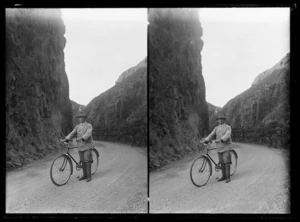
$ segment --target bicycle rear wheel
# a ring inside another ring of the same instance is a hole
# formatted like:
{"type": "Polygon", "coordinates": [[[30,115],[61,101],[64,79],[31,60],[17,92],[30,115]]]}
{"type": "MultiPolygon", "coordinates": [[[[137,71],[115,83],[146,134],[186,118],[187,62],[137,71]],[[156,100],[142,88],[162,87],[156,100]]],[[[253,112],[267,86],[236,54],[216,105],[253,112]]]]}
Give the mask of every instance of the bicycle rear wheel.
{"type": "Polygon", "coordinates": [[[194,161],[190,169],[190,177],[193,184],[198,187],[204,186],[208,181],[212,173],[212,168],[210,160],[206,157],[205,156],[201,156],[194,160],[194,161]]]}
{"type": "Polygon", "coordinates": [[[50,177],[53,183],[58,186],[61,186],[67,183],[72,173],[72,163],[69,157],[68,156],[63,154],[54,159],[54,160],[52,163],[50,170],[50,177]]]}
{"type": "Polygon", "coordinates": [[[237,168],[237,158],[238,158],[237,154],[235,150],[231,150],[230,152],[231,158],[231,163],[232,161],[230,168],[230,176],[232,176],[235,172],[237,168]]]}
{"type": "Polygon", "coordinates": [[[92,175],[97,171],[99,163],[99,151],[98,153],[97,149],[93,148],[91,151],[93,162],[91,168],[91,175],[92,175]]]}

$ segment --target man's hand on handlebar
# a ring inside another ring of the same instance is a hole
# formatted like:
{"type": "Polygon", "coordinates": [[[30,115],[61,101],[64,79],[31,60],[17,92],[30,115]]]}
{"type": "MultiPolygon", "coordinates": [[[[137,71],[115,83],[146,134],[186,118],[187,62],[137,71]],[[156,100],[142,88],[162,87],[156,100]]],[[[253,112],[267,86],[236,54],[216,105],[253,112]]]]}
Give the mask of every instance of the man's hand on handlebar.
{"type": "Polygon", "coordinates": [[[201,144],[207,145],[209,142],[205,140],[200,141],[201,144]]]}
{"type": "Polygon", "coordinates": [[[76,138],[76,142],[83,141],[85,140],[81,137],[80,138],[76,138]]]}
{"type": "Polygon", "coordinates": [[[60,139],[61,142],[68,143],[70,141],[68,139],[64,138],[65,139],[60,139]]]}

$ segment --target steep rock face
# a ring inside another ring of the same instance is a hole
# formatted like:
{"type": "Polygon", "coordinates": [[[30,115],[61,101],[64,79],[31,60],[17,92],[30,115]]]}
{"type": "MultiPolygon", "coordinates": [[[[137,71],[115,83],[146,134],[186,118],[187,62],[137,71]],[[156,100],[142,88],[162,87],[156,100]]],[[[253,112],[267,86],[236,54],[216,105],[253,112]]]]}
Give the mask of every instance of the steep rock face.
{"type": "MultiPolygon", "coordinates": [[[[264,72],[269,74],[265,75],[260,74],[254,81],[250,88],[229,101],[221,110],[227,116],[229,124],[234,128],[241,128],[250,129],[263,128],[266,134],[269,130],[278,128],[282,130],[285,137],[285,143],[288,143],[289,137],[290,109],[289,102],[289,87],[290,73],[289,52],[275,67],[264,72]]],[[[210,122],[211,130],[215,124],[215,115],[210,122]]]]}
{"type": "Polygon", "coordinates": [[[137,65],[125,71],[121,74],[116,82],[116,84],[121,83],[123,81],[131,75],[137,72],[137,70],[142,69],[144,70],[147,69],[147,58],[146,58],[143,60],[137,65]]]}
{"type": "Polygon", "coordinates": [[[285,57],[270,69],[267,70],[258,75],[253,82],[252,85],[253,86],[259,83],[264,79],[273,73],[279,70],[284,69],[284,68],[289,66],[290,61],[290,57],[289,52],[285,57]]]}
{"type": "Polygon", "coordinates": [[[47,152],[59,147],[58,139],[65,135],[72,128],[72,108],[69,99],[69,88],[67,76],[65,72],[64,55],[63,50],[67,41],[64,37],[65,29],[60,10],[54,9],[6,9],[6,149],[7,153],[6,158],[8,168],[21,165],[24,163],[42,156],[47,152]]]}
{"type": "Polygon", "coordinates": [[[94,129],[99,129],[101,130],[93,134],[96,139],[110,140],[128,143],[138,146],[146,147],[147,143],[147,65],[147,59],[145,59],[136,66],[129,69],[122,74],[114,86],[94,99],[86,106],[85,111],[88,116],[88,122],[92,123],[94,129]],[[124,75],[124,73],[131,73],[128,75],[124,75]]]}
{"type": "Polygon", "coordinates": [[[197,10],[193,9],[149,9],[148,13],[149,29],[149,44],[148,48],[149,52],[149,100],[150,134],[150,169],[159,167],[170,161],[177,159],[189,152],[196,149],[199,143],[199,139],[207,134],[209,116],[208,111],[208,107],[205,98],[205,83],[202,75],[201,54],[203,43],[201,39],[202,33],[202,29],[199,19],[197,10]]]}
{"type": "Polygon", "coordinates": [[[71,100],[70,100],[72,107],[72,113],[73,117],[72,119],[73,127],[74,127],[78,124],[77,115],[80,110],[84,110],[85,106],[83,105],[81,105],[71,100]]]}

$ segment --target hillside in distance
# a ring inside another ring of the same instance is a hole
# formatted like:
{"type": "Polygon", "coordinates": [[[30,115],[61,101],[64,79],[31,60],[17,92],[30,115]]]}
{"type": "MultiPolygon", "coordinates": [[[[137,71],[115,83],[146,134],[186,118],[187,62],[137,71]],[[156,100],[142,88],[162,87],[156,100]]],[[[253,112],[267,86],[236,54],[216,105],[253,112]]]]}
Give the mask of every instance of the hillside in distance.
{"type": "MultiPolygon", "coordinates": [[[[263,128],[267,132],[272,129],[281,129],[285,137],[285,144],[287,144],[289,140],[290,118],[290,95],[289,97],[290,89],[290,55],[289,53],[273,67],[258,75],[255,79],[251,87],[228,102],[221,110],[228,118],[228,123],[234,128],[254,129],[263,128]]],[[[214,115],[210,122],[210,128],[212,129],[215,125],[215,117],[214,115]]]]}
{"type": "Polygon", "coordinates": [[[113,87],[93,99],[84,109],[88,116],[88,121],[92,124],[94,129],[100,129],[100,139],[129,143],[133,145],[144,147],[147,145],[147,57],[138,64],[138,65],[131,68],[122,73],[113,87]]]}

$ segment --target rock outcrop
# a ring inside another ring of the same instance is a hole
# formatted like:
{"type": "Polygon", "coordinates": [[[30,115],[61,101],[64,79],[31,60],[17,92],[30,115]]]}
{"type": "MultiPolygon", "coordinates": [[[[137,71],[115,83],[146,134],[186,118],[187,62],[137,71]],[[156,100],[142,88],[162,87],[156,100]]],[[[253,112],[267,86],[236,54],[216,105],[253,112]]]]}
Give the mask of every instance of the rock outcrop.
{"type": "Polygon", "coordinates": [[[143,70],[147,69],[147,58],[144,59],[137,65],[125,71],[121,74],[116,82],[116,84],[122,83],[127,78],[138,71],[139,70],[143,70]]]}
{"type": "Polygon", "coordinates": [[[145,59],[136,66],[129,69],[122,73],[114,86],[105,92],[96,97],[88,104],[84,110],[87,113],[88,117],[87,121],[91,123],[94,129],[98,129],[98,131],[94,132],[94,139],[108,140],[121,142],[143,147],[147,147],[147,59],[145,59]]]}
{"type": "Polygon", "coordinates": [[[285,68],[288,67],[289,67],[290,59],[289,53],[287,56],[286,56],[280,61],[270,69],[267,70],[258,75],[253,82],[252,85],[253,86],[259,83],[264,79],[275,72],[285,68]]]}
{"type": "Polygon", "coordinates": [[[63,137],[72,127],[72,107],[69,98],[69,88],[67,76],[65,72],[64,54],[63,50],[67,41],[64,37],[65,29],[60,10],[56,9],[6,9],[6,163],[8,169],[13,167],[20,166],[33,159],[39,158],[47,153],[59,148],[58,139],[63,137]]]}
{"type": "MultiPolygon", "coordinates": [[[[240,128],[252,130],[259,129],[264,129],[264,135],[270,137],[274,134],[274,129],[279,129],[284,140],[282,145],[286,147],[289,142],[290,106],[289,103],[290,98],[289,96],[290,88],[289,90],[290,72],[290,54],[288,53],[277,65],[259,75],[255,79],[251,87],[239,95],[229,101],[221,110],[228,118],[228,123],[234,128],[240,128]]],[[[215,124],[215,115],[210,122],[211,130],[215,124]]]]}
{"type": "Polygon", "coordinates": [[[194,150],[198,150],[199,139],[207,134],[209,117],[208,108],[205,98],[205,83],[202,75],[201,52],[203,46],[202,35],[202,29],[196,9],[157,9],[148,9],[149,33],[149,44],[148,48],[149,58],[149,112],[150,136],[149,140],[150,158],[150,170],[159,167],[173,160],[177,159],[194,150]]]}

